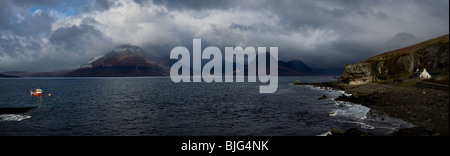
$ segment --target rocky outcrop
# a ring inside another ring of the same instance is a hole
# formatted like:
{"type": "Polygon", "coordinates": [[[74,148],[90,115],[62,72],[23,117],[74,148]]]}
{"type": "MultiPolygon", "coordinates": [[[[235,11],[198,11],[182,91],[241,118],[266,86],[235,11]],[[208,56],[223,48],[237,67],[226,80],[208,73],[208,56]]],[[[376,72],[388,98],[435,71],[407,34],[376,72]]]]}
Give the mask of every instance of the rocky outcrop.
{"type": "Polygon", "coordinates": [[[343,76],[342,74],[341,81],[342,81],[351,85],[355,85],[362,84],[374,81],[375,78],[376,80],[376,76],[372,70],[372,64],[367,62],[360,62],[358,63],[345,66],[343,76]]]}
{"type": "Polygon", "coordinates": [[[407,47],[389,52],[373,57],[361,62],[345,66],[345,68],[340,80],[351,85],[355,85],[368,83],[383,80],[399,80],[411,78],[416,69],[420,69],[425,68],[432,73],[435,70],[439,70],[446,69],[448,74],[449,58],[449,34],[438,38],[433,39],[407,47]]]}

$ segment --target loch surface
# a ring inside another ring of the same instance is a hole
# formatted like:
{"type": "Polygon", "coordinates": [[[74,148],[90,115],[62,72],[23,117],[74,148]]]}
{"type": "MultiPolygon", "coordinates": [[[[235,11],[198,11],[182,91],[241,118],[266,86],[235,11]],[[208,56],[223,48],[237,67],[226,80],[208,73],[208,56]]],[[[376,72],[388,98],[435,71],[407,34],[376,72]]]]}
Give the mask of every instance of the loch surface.
{"type": "Polygon", "coordinates": [[[31,96],[28,91],[33,88],[40,88],[44,89],[43,106],[21,114],[8,114],[0,115],[0,135],[141,135],[159,136],[186,135],[190,136],[229,135],[245,136],[249,135],[264,136],[299,136],[320,135],[334,128],[345,129],[356,128],[379,135],[388,135],[398,129],[414,126],[400,120],[378,115],[371,115],[368,108],[360,105],[333,101],[343,93],[339,91],[326,90],[308,86],[295,86],[290,84],[297,80],[304,82],[321,82],[333,80],[333,77],[279,77],[278,90],[272,94],[259,94],[260,83],[173,83],[169,77],[138,77],[136,78],[12,78],[0,79],[0,108],[13,107],[32,107],[40,105],[40,98],[31,96]],[[329,98],[322,100],[317,100],[324,95],[329,98]]]}

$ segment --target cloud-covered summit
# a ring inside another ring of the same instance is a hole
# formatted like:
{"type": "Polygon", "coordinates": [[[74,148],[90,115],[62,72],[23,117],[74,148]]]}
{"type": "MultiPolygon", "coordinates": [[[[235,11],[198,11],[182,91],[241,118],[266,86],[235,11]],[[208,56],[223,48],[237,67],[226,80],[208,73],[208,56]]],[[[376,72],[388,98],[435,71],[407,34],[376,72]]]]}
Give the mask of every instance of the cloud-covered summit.
{"type": "Polygon", "coordinates": [[[81,0],[77,1],[65,0],[0,0],[0,71],[24,70],[29,71],[48,71],[73,68],[95,56],[101,55],[120,44],[132,44],[140,46],[146,51],[162,57],[168,57],[171,49],[178,46],[192,47],[192,38],[202,38],[202,47],[215,46],[222,49],[226,46],[250,46],[279,47],[280,58],[287,61],[294,59],[302,60],[310,66],[318,68],[337,67],[352,63],[377,54],[449,33],[449,0],[420,1],[398,0],[394,1],[384,0],[375,1],[367,0],[330,0],[283,0],[279,1],[265,0],[207,0],[81,0]]]}

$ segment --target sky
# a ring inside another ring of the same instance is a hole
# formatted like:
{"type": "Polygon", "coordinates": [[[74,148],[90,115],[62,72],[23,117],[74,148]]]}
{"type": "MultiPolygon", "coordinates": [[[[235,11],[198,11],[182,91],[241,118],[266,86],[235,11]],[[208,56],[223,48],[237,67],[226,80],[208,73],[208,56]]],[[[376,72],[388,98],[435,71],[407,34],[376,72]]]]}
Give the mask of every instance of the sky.
{"type": "Polygon", "coordinates": [[[0,71],[26,71],[30,72],[74,69],[94,57],[102,55],[119,45],[128,44],[140,46],[146,51],[160,57],[169,59],[170,52],[174,47],[183,46],[192,49],[192,39],[202,39],[202,49],[212,45],[219,48],[224,52],[224,47],[279,47],[279,59],[286,61],[300,60],[313,68],[339,68],[385,52],[444,35],[449,34],[449,0],[443,0],[281,0],[277,1],[267,0],[110,0],[0,0],[0,71]]]}

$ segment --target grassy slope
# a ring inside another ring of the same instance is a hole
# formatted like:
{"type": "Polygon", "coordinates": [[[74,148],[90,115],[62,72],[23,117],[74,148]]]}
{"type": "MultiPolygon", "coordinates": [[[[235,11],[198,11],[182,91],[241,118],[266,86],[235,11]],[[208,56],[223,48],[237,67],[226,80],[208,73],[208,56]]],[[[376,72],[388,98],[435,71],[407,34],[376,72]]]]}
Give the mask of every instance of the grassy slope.
{"type": "Polygon", "coordinates": [[[406,55],[413,52],[417,51],[420,49],[424,48],[429,45],[431,44],[440,43],[449,43],[449,35],[445,35],[440,37],[432,39],[416,44],[403,48],[395,50],[378,55],[370,58],[365,61],[375,61],[389,59],[397,55],[406,55]]]}

